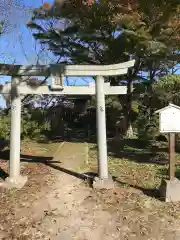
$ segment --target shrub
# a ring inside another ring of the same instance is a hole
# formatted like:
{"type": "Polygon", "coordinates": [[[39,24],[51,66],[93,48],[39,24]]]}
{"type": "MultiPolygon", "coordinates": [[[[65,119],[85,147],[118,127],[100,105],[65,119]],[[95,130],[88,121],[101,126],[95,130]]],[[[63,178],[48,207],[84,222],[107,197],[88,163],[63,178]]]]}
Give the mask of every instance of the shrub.
{"type": "Polygon", "coordinates": [[[10,120],[9,116],[1,116],[0,119],[0,139],[5,140],[9,138],[10,126],[10,120]]]}
{"type": "Polygon", "coordinates": [[[147,141],[151,141],[149,140],[155,141],[156,138],[159,134],[159,126],[158,115],[153,112],[151,115],[151,116],[149,115],[148,110],[144,113],[140,111],[136,121],[137,133],[138,138],[146,142],[147,141]]]}

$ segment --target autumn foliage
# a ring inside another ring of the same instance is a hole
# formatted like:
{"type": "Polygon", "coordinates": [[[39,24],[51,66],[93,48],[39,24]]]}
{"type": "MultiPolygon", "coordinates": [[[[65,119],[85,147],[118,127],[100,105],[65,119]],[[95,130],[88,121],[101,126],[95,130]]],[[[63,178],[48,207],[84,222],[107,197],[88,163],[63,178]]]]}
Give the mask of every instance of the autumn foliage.
{"type": "MultiPolygon", "coordinates": [[[[39,8],[46,11],[47,11],[51,9],[53,7],[47,2],[46,2],[39,8]]],[[[55,0],[54,3],[56,6],[63,6],[61,5],[65,3],[68,1],[64,0],[55,0]]],[[[85,0],[81,2],[84,4],[82,5],[89,5],[89,6],[93,4],[94,2],[95,4],[95,0],[85,0]]]]}
{"type": "Polygon", "coordinates": [[[40,7],[41,9],[46,11],[51,9],[51,5],[47,2],[46,2],[40,7]]]}

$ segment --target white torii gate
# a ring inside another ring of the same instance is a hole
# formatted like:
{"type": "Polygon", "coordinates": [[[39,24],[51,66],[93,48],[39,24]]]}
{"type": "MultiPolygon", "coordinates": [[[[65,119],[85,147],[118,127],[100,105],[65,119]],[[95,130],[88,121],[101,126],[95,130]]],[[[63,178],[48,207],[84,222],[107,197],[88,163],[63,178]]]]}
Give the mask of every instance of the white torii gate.
{"type": "Polygon", "coordinates": [[[1,89],[0,94],[11,94],[11,122],[10,145],[9,177],[0,186],[12,188],[11,187],[19,188],[23,187],[27,180],[27,176],[20,176],[20,146],[21,124],[21,96],[24,95],[29,94],[73,95],[96,95],[97,121],[98,163],[99,167],[98,178],[95,179],[94,186],[99,186],[104,188],[112,186],[112,181],[108,174],[107,150],[106,127],[105,99],[105,95],[118,95],[127,93],[127,86],[112,86],[108,83],[104,83],[104,76],[114,76],[127,74],[129,68],[133,67],[135,62],[134,60],[126,62],[112,65],[63,65],[59,64],[43,66],[28,66],[16,65],[0,64],[0,75],[7,75],[12,76],[12,82],[4,85],[2,91],[1,89]],[[95,85],[83,86],[64,86],[64,76],[82,76],[95,77],[96,83],[95,85]],[[31,87],[21,80],[25,76],[52,76],[52,83],[50,87],[48,86],[31,87]]]}

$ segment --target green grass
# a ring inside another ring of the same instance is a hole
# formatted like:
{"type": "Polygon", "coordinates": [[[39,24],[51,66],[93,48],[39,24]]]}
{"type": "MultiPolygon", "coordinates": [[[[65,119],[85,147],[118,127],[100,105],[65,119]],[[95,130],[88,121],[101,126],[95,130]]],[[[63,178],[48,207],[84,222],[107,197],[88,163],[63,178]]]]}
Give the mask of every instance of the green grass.
{"type": "Polygon", "coordinates": [[[36,141],[32,141],[26,140],[27,141],[23,141],[22,144],[25,148],[27,145],[27,148],[34,149],[37,154],[40,155],[46,155],[50,156],[54,154],[58,148],[59,147],[59,143],[57,142],[53,143],[49,142],[45,143],[37,143],[36,141]]]}
{"type": "MultiPolygon", "coordinates": [[[[116,178],[117,182],[118,182],[122,185],[129,186],[133,186],[139,188],[151,189],[159,187],[161,180],[163,176],[167,171],[167,165],[163,166],[162,166],[155,164],[142,163],[136,162],[127,158],[119,158],[111,156],[109,157],[108,158],[108,163],[109,171],[110,175],[116,178]]],[[[89,160],[89,168],[93,170],[97,169],[97,160],[96,152],[93,148],[95,147],[91,145],[90,147],[89,160]]],[[[139,149],[137,149],[137,152],[143,152],[139,149]]]]}
{"type": "MultiPolygon", "coordinates": [[[[123,187],[133,187],[139,189],[155,189],[159,188],[162,178],[167,178],[168,168],[168,157],[167,146],[159,147],[155,146],[149,146],[145,148],[140,142],[130,140],[130,144],[127,140],[120,142],[112,143],[108,144],[108,166],[110,175],[114,177],[119,184],[123,187]]],[[[85,164],[77,169],[79,173],[80,172],[90,171],[97,172],[98,169],[97,164],[97,146],[94,144],[89,144],[89,164],[85,164]]],[[[177,177],[180,177],[180,167],[177,167],[177,177]]],[[[177,155],[177,159],[180,157],[177,155]]]]}

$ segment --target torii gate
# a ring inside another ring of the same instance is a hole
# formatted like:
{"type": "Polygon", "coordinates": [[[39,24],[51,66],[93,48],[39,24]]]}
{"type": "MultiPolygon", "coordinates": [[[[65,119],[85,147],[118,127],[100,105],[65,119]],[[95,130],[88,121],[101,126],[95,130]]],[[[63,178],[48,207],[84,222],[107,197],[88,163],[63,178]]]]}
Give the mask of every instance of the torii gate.
{"type": "Polygon", "coordinates": [[[27,176],[20,176],[20,146],[21,124],[21,99],[22,95],[30,94],[67,95],[96,95],[97,105],[96,104],[97,112],[97,125],[98,161],[98,167],[99,165],[98,176],[94,182],[94,186],[101,186],[105,188],[111,185],[112,181],[108,174],[107,150],[106,127],[105,100],[105,95],[116,95],[127,94],[127,86],[110,86],[110,84],[104,82],[104,76],[114,76],[127,74],[129,68],[133,67],[135,62],[134,60],[126,62],[112,65],[66,65],[58,64],[52,65],[28,66],[16,65],[0,64],[0,75],[5,75],[12,76],[12,82],[4,85],[2,90],[0,90],[0,94],[11,94],[11,122],[10,145],[10,152],[9,175],[2,184],[3,187],[13,188],[19,188],[23,187],[27,180],[27,176]],[[87,86],[64,86],[64,77],[75,76],[77,77],[82,76],[95,77],[96,84],[87,86]],[[23,76],[51,76],[52,80],[51,86],[41,86],[34,88],[21,81],[23,76]]]}

